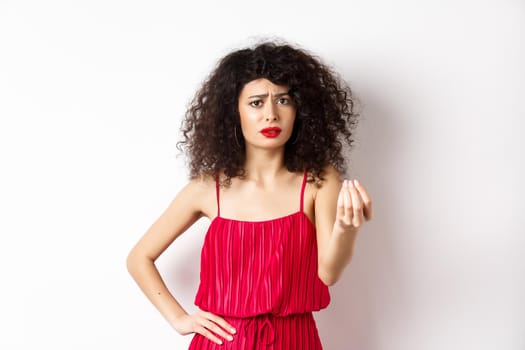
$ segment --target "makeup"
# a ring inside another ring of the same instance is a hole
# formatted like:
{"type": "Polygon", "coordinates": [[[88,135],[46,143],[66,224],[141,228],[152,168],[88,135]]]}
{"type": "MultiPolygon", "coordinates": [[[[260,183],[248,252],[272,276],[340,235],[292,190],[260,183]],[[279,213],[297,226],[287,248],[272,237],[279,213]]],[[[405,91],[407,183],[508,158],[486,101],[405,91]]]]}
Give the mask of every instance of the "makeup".
{"type": "Polygon", "coordinates": [[[280,135],[281,131],[282,130],[278,127],[269,127],[265,128],[260,131],[262,135],[268,138],[274,138],[280,135]]]}

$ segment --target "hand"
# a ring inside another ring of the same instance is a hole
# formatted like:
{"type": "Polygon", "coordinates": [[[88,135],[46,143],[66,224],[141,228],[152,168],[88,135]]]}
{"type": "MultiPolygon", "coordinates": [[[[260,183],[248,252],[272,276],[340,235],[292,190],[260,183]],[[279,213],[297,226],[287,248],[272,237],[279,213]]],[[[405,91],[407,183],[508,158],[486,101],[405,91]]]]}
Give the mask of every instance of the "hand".
{"type": "Polygon", "coordinates": [[[222,318],[209,312],[200,310],[194,314],[190,315],[187,314],[178,319],[174,327],[177,332],[182,335],[186,335],[192,333],[198,333],[216,343],[222,345],[222,341],[218,336],[231,341],[233,340],[232,334],[236,333],[235,328],[228,323],[222,318]]]}
{"type": "Polygon", "coordinates": [[[370,220],[372,216],[372,206],[370,197],[363,185],[356,180],[344,180],[338,197],[337,206],[337,211],[335,224],[341,231],[345,232],[352,228],[357,229],[366,221],[370,220]]]}

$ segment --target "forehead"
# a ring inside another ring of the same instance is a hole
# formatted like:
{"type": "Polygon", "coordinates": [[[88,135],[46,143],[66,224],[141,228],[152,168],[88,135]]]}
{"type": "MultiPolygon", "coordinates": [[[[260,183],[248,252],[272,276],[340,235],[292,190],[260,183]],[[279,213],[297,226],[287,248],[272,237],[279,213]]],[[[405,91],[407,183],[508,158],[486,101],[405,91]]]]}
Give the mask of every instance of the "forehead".
{"type": "Polygon", "coordinates": [[[270,81],[264,78],[258,78],[260,79],[253,80],[245,84],[241,92],[241,96],[249,96],[255,94],[265,94],[269,93],[273,94],[282,93],[288,92],[289,88],[285,85],[277,85],[270,81]]]}

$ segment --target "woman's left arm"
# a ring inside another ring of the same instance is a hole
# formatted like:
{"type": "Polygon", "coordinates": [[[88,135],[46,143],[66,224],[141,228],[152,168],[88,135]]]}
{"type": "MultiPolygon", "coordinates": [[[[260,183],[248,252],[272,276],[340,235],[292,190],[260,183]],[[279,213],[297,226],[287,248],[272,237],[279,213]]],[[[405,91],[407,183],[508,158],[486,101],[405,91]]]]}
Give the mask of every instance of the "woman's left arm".
{"type": "Polygon", "coordinates": [[[339,173],[331,167],[326,173],[325,180],[315,196],[315,219],[317,232],[318,250],[318,276],[327,286],[336,283],[345,267],[349,264],[352,257],[356,238],[362,224],[372,218],[372,204],[370,196],[363,185],[356,180],[345,180],[341,183],[339,173]]]}

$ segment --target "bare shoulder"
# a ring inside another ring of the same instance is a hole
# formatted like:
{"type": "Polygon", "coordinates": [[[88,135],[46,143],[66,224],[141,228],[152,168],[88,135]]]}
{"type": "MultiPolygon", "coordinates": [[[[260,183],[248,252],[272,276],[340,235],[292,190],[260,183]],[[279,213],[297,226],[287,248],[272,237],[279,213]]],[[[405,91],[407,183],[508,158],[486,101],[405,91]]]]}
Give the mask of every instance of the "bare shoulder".
{"type": "Polygon", "coordinates": [[[187,199],[187,203],[192,206],[194,210],[200,212],[202,216],[213,217],[216,211],[216,183],[214,177],[207,175],[202,175],[190,180],[186,186],[181,190],[181,194],[187,199]]]}
{"type": "Polygon", "coordinates": [[[153,260],[157,259],[164,250],[180,235],[184,232],[203,215],[209,215],[211,204],[213,193],[213,181],[205,177],[190,180],[176,195],[169,205],[150,227],[132,250],[130,255],[147,256],[153,260]]]}
{"type": "Polygon", "coordinates": [[[338,193],[340,189],[343,180],[342,175],[336,168],[331,165],[329,165],[325,167],[324,166],[322,176],[323,176],[323,180],[316,184],[312,183],[311,185],[312,189],[312,194],[315,201],[318,195],[322,195],[328,193],[338,193]]]}
{"type": "Polygon", "coordinates": [[[324,168],[323,177],[320,187],[316,188],[314,200],[314,211],[316,227],[318,234],[319,247],[323,247],[326,246],[326,240],[330,233],[336,218],[337,201],[342,183],[342,174],[337,169],[332,166],[328,166],[324,168]]]}
{"type": "Polygon", "coordinates": [[[210,190],[211,189],[215,189],[215,180],[213,177],[206,175],[201,175],[198,177],[194,178],[189,181],[185,188],[195,194],[204,194],[210,190]]]}
{"type": "Polygon", "coordinates": [[[332,210],[332,203],[337,196],[341,187],[342,176],[338,170],[329,164],[323,170],[322,177],[323,175],[323,181],[318,181],[308,182],[304,194],[304,208],[308,217],[314,222],[319,219],[318,216],[321,211],[319,208],[328,205],[328,210],[332,210]]]}

